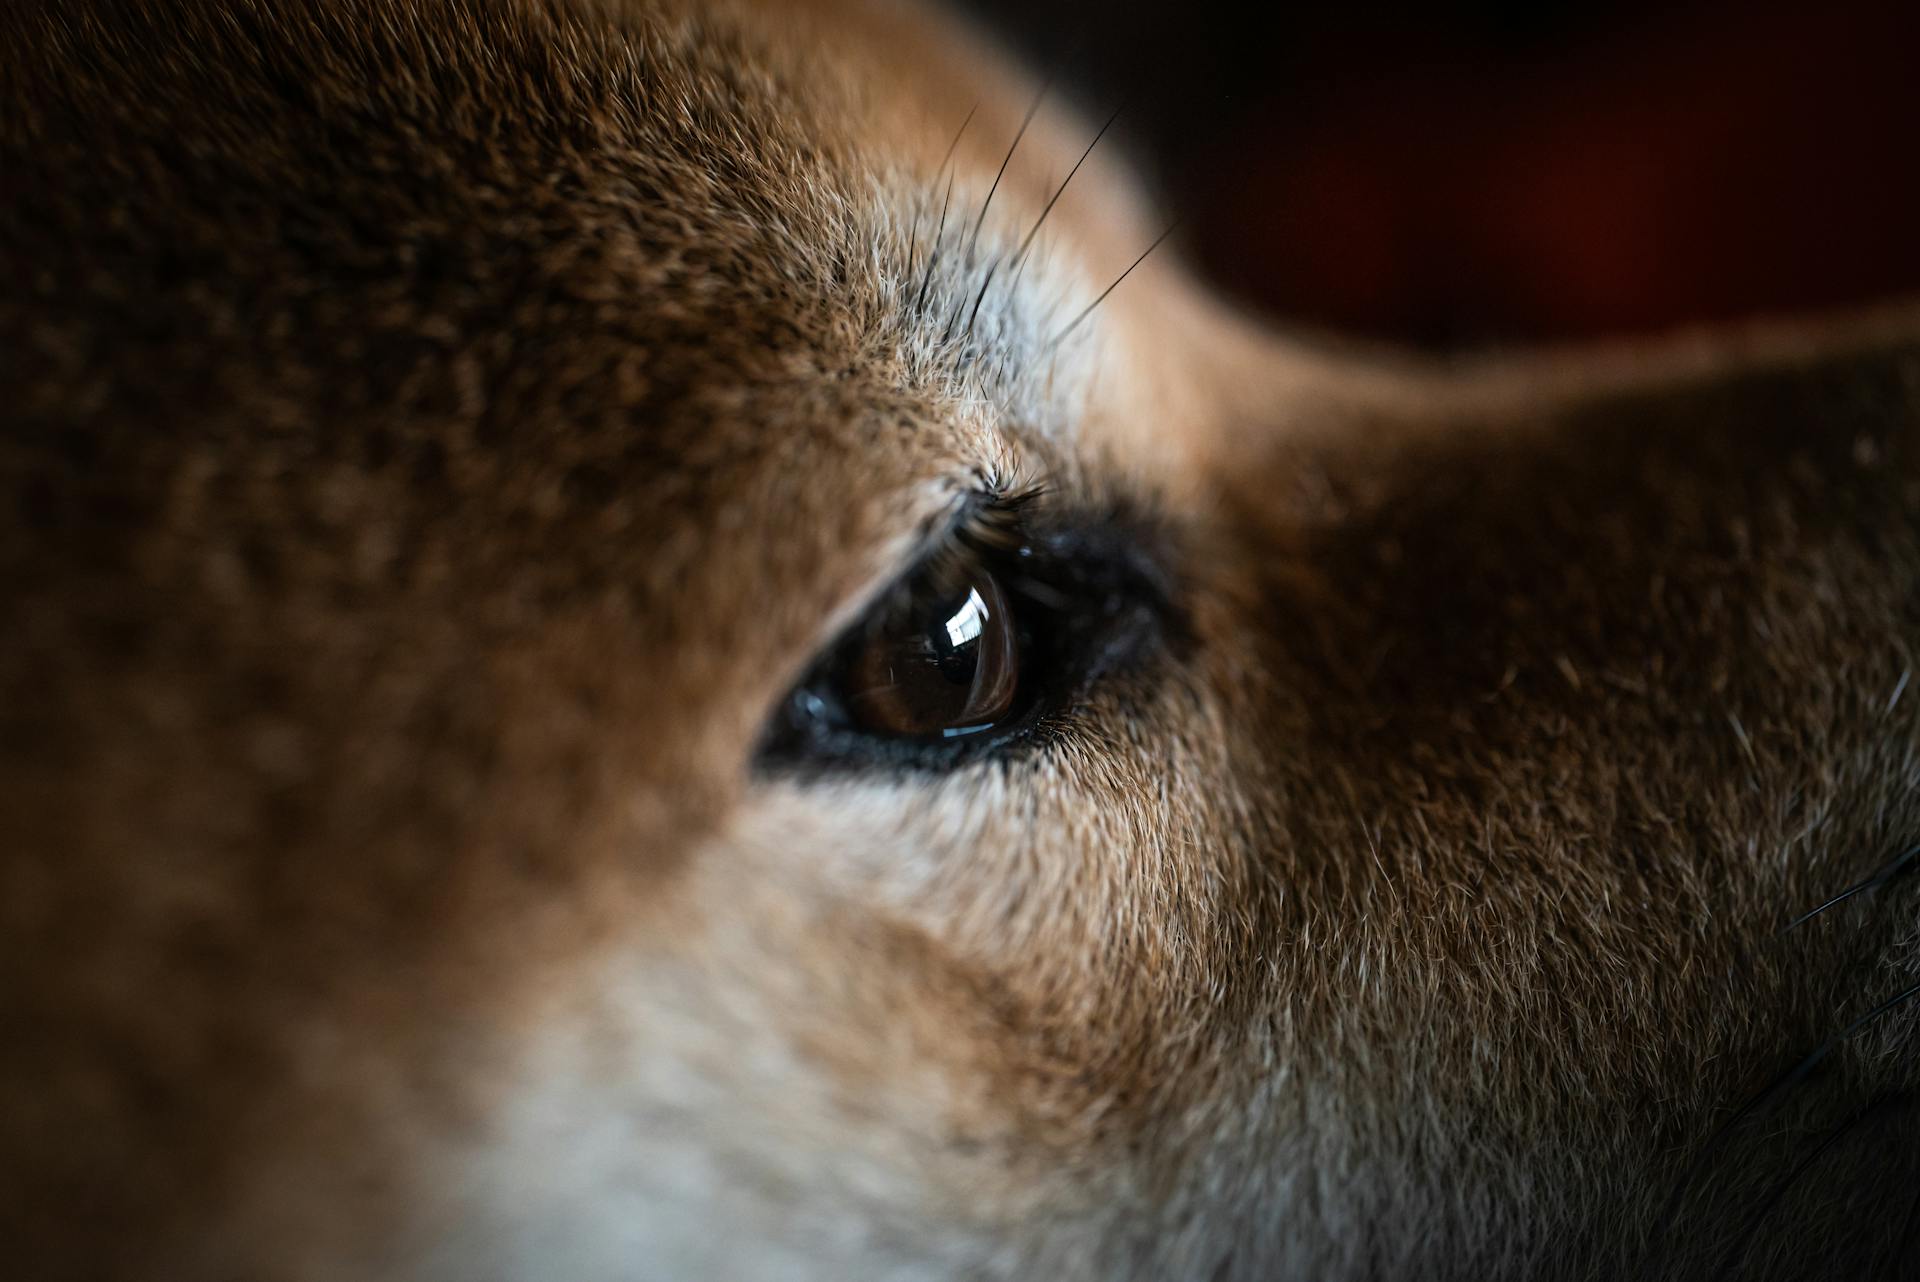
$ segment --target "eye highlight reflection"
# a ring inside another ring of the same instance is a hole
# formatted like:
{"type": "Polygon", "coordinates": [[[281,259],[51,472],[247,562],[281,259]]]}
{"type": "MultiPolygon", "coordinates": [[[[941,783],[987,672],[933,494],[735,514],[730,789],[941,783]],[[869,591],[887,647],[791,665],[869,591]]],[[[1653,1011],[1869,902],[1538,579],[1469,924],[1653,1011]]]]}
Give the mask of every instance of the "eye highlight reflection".
{"type": "Polygon", "coordinates": [[[908,602],[897,618],[875,630],[854,660],[848,705],[856,723],[870,732],[891,735],[952,738],[988,730],[1012,709],[1021,671],[1020,646],[1013,611],[995,575],[978,569],[958,600],[950,594],[908,602]]]}
{"type": "Polygon", "coordinates": [[[1094,681],[1137,659],[1162,638],[1173,615],[1157,529],[1125,514],[1039,506],[1037,491],[1014,496],[980,495],[929,553],[823,654],[777,709],[757,755],[762,769],[842,770],[886,766],[941,770],[1039,738],[1043,729],[1061,730],[1094,681]]]}

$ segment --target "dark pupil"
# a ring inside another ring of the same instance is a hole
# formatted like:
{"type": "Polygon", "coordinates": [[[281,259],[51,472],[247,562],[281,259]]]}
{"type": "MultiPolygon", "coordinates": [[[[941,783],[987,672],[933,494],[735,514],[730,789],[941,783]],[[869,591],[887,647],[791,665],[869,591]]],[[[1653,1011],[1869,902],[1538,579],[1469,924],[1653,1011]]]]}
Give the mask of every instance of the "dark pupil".
{"type": "Polygon", "coordinates": [[[990,576],[982,576],[958,593],[910,603],[872,636],[856,661],[848,682],[850,706],[857,720],[870,729],[896,735],[949,735],[983,727],[1004,713],[1011,701],[1015,660],[1004,598],[990,576]]]}

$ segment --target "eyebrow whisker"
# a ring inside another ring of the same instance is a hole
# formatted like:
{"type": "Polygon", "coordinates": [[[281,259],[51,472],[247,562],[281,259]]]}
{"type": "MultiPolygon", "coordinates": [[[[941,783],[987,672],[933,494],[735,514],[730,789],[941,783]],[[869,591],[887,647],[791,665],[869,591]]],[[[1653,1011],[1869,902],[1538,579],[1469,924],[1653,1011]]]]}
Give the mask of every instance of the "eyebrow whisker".
{"type": "Polygon", "coordinates": [[[919,313],[924,305],[935,269],[940,259],[942,238],[947,220],[956,174],[949,174],[938,224],[933,237],[928,260],[912,309],[913,313],[919,313]]]}
{"type": "Polygon", "coordinates": [[[1108,296],[1164,242],[1168,239],[1179,226],[1179,220],[1171,224],[1091,303],[1084,309],[1048,343],[1047,351],[1055,349],[1096,309],[1106,300],[1108,296]]]}
{"type": "MultiPolygon", "coordinates": [[[[933,183],[936,188],[957,153],[957,148],[979,110],[980,103],[976,100],[951,141],[933,178],[933,183]]],[[[909,257],[906,278],[910,281],[915,277],[915,261],[918,257],[920,221],[926,203],[916,201],[914,219],[909,236],[909,257]]],[[[936,232],[929,254],[929,267],[937,254],[940,231],[936,232]]],[[[940,230],[944,229],[947,203],[943,200],[940,230]]],[[[950,200],[951,186],[949,182],[948,195],[950,200]]]]}
{"type": "Polygon", "coordinates": [[[1073,179],[1125,108],[1124,103],[1113,111],[1096,132],[1093,138],[1067,174],[1065,178],[1047,202],[1038,218],[1016,251],[1014,258],[1017,278],[1019,268],[1023,266],[1028,252],[1045,222],[1073,179]]]}
{"type": "Polygon", "coordinates": [[[1862,893],[1877,889],[1920,867],[1920,844],[1909,848],[1866,879],[1851,886],[1789,922],[1779,933],[1785,934],[1853,897],[1862,893]]]}
{"type": "Polygon", "coordinates": [[[972,306],[964,333],[964,337],[971,338],[976,320],[987,292],[1000,266],[1008,260],[1004,256],[995,258],[985,274],[972,306]]]}
{"type": "Polygon", "coordinates": [[[967,262],[971,264],[981,230],[998,188],[1018,148],[1048,93],[1051,83],[1050,79],[1040,86],[1006,154],[977,216],[969,237],[967,249],[967,262]]]}

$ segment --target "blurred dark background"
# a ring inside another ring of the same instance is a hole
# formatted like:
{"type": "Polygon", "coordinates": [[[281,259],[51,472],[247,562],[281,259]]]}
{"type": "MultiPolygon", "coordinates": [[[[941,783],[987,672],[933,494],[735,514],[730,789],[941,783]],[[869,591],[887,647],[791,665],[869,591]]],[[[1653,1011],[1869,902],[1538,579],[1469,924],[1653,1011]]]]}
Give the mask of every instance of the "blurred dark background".
{"type": "Polygon", "coordinates": [[[1255,5],[1216,0],[964,0],[1041,68],[1064,79],[1091,113],[1125,102],[1126,139],[1182,222],[1185,247],[1229,291],[1284,318],[1441,347],[1636,333],[1694,322],[1920,294],[1920,0],[1634,2],[1471,0],[1445,5],[1369,0],[1332,5],[1255,5]]]}

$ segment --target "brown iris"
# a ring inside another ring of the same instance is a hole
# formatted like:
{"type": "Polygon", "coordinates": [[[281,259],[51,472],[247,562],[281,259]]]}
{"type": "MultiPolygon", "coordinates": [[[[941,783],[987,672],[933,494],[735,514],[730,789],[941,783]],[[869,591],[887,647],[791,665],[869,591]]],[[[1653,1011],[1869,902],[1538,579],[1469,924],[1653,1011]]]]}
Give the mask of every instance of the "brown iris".
{"type": "Polygon", "coordinates": [[[884,735],[925,738],[955,737],[989,728],[1012,708],[1019,677],[1019,640],[1007,598],[993,574],[977,569],[961,585],[911,601],[894,612],[867,637],[848,671],[847,706],[862,729],[884,735]]]}

